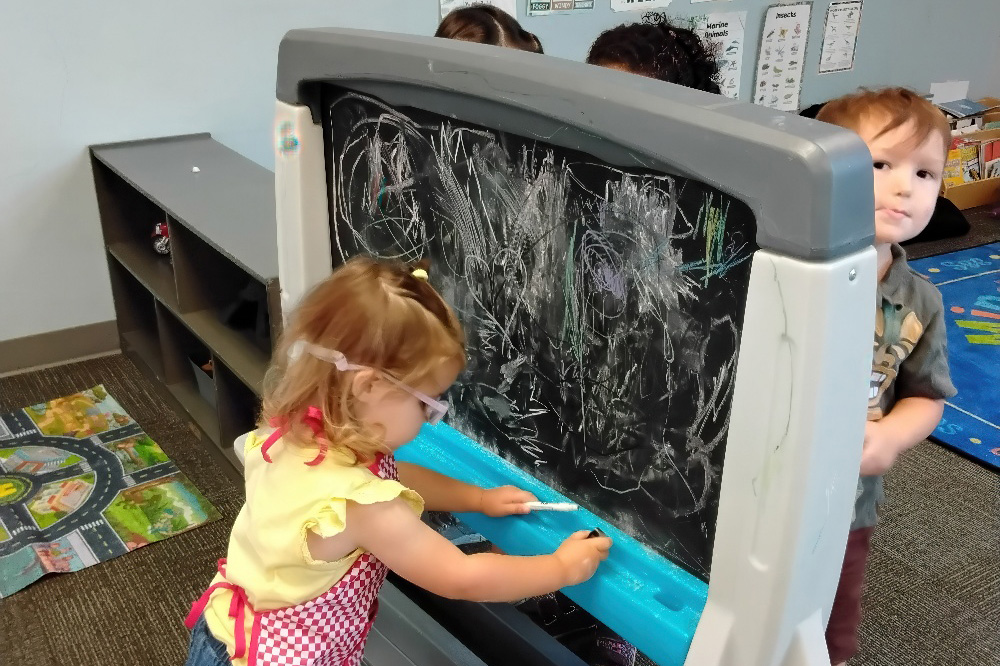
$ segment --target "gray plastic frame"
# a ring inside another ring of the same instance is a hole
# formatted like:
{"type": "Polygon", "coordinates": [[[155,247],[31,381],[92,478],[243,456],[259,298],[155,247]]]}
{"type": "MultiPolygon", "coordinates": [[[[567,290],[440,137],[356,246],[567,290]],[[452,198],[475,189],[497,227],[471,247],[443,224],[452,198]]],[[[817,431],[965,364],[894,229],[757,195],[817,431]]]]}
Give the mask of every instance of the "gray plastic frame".
{"type": "Polygon", "coordinates": [[[292,105],[309,105],[314,122],[319,122],[319,87],[312,84],[329,82],[378,97],[392,105],[414,107],[581,151],[621,167],[640,167],[693,177],[747,203],[756,217],[758,246],[777,253],[809,260],[825,260],[846,255],[872,244],[874,228],[871,159],[865,144],[853,132],[797,116],[650,79],[552,57],[450,40],[343,29],[290,30],[279,45],[277,99],[292,105]],[[545,67],[537,67],[539,58],[548,58],[545,67]]]}

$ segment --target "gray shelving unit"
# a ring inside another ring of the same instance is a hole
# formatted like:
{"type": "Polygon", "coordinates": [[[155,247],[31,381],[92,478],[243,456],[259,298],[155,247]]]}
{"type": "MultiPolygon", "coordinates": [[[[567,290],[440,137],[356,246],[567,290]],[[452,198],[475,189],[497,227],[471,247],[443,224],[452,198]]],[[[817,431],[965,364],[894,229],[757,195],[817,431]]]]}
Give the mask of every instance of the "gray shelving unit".
{"type": "Polygon", "coordinates": [[[208,133],[92,146],[91,159],[122,349],[154,380],[179,413],[186,416],[228,474],[237,480],[241,473],[232,448],[233,438],[254,427],[263,378],[281,324],[273,173],[214,141],[208,133]],[[155,253],[151,239],[155,223],[167,222],[171,251],[169,257],[155,253]],[[211,359],[213,374],[206,374],[199,366],[211,359]]]}

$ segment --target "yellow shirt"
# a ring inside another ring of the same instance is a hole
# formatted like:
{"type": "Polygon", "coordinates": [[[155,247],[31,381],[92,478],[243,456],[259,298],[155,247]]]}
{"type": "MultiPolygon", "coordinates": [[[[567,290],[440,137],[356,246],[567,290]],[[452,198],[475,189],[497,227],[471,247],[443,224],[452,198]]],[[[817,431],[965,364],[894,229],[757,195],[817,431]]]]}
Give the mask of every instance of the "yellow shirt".
{"type": "MultiPolygon", "coordinates": [[[[367,504],[401,498],[418,514],[422,511],[423,501],[418,494],[396,481],[381,479],[364,466],[352,466],[347,455],[330,450],[321,465],[306,466],[316,455],[315,450],[303,450],[278,440],[268,451],[273,463],[266,463],[259,449],[269,433],[255,431],[247,439],[245,445],[246,500],[233,526],[228,547],[225,579],[218,573],[211,584],[226,580],[244,589],[250,605],[259,612],[301,603],[325,593],[340,580],[363,551],[359,549],[336,561],[317,561],[310,556],[306,540],[307,529],[327,538],[341,532],[345,526],[347,500],[367,504]]],[[[206,622],[212,634],[226,645],[231,657],[235,651],[235,621],[228,616],[232,592],[226,589],[216,589],[205,609],[206,622]]],[[[253,615],[248,608],[245,617],[247,649],[250,641],[253,615]]],[[[245,666],[246,658],[232,660],[236,666],[245,666]]]]}

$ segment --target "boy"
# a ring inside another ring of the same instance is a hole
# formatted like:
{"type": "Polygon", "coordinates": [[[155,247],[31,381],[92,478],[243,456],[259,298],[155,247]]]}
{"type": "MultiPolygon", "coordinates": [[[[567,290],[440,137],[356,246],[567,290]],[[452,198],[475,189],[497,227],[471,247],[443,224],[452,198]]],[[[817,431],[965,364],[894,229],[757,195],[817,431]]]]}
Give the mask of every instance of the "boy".
{"type": "Polygon", "coordinates": [[[876,506],[884,501],[882,477],[901,453],[927,438],[941,419],[945,399],[957,393],[949,377],[942,297],[935,287],[908,268],[901,244],[924,230],[934,210],[951,137],[946,118],[932,104],[907,89],[891,88],[877,91],[866,90],[831,101],[820,110],[817,119],[854,130],[866,142],[873,159],[875,206],[875,245],[879,277],[873,366],[857,499],[841,575],[826,634],[832,664],[842,665],[857,652],[861,611],[861,591],[871,534],[877,521],[876,506]]]}

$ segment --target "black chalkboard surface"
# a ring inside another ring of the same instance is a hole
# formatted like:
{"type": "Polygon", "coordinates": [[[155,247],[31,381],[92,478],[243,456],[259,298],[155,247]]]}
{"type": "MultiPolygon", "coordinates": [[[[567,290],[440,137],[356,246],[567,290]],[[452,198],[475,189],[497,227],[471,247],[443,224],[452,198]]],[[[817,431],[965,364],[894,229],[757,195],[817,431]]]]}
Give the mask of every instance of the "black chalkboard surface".
{"type": "Polygon", "coordinates": [[[558,145],[558,136],[542,142],[414,108],[389,106],[376,98],[325,84],[323,110],[334,266],[356,254],[431,261],[430,281],[456,310],[467,334],[469,363],[450,395],[453,426],[602,516],[699,577],[708,580],[722,465],[752,254],[757,250],[755,217],[745,204],[701,182],[647,169],[606,164],[592,156],[558,145]]]}

